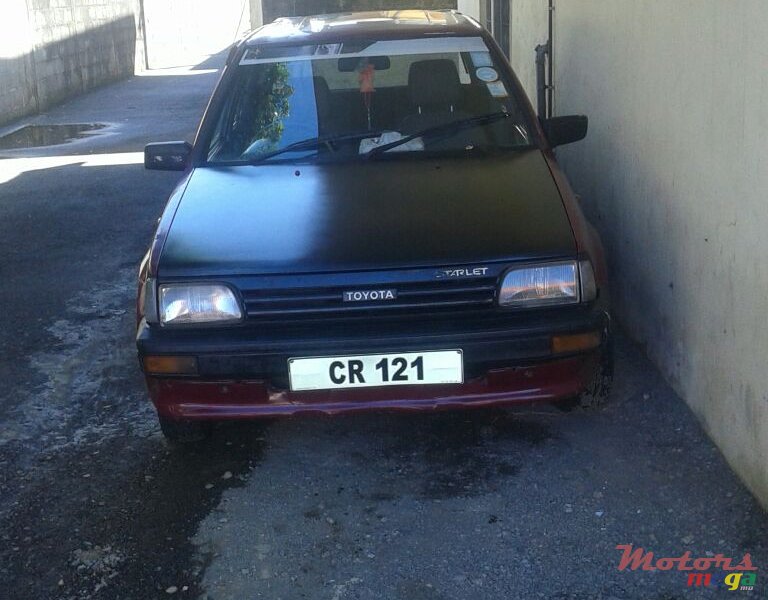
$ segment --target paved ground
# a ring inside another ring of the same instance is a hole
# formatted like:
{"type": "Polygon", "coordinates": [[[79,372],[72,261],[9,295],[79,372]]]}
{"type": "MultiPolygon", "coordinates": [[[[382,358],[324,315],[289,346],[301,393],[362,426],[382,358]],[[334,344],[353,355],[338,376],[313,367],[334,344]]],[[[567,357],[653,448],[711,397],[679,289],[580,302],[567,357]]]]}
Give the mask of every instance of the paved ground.
{"type": "Polygon", "coordinates": [[[190,452],[171,451],[162,440],[142,388],[131,340],[135,270],[176,175],[142,171],[139,152],[146,141],[190,137],[216,75],[200,71],[137,78],[106,88],[35,119],[38,123],[107,122],[112,134],[46,150],[6,153],[0,163],[0,424],[0,597],[15,600],[104,598],[321,599],[616,598],[767,597],[768,518],[731,473],[686,408],[632,344],[619,339],[616,392],[611,407],[598,413],[562,412],[548,408],[409,416],[388,415],[278,421],[268,425],[232,424],[219,426],[211,443],[190,452]],[[688,589],[685,575],[676,571],[618,572],[618,544],[635,544],[664,556],[750,556],[759,569],[754,593],[688,589]]]}

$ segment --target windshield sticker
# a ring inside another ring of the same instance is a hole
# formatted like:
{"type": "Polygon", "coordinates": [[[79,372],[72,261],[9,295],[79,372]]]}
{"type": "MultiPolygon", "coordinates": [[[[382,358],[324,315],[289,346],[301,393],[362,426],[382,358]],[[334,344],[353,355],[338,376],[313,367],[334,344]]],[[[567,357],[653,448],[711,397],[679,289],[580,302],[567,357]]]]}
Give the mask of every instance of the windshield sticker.
{"type": "Polygon", "coordinates": [[[491,67],[493,64],[490,54],[485,48],[484,51],[470,52],[470,56],[473,64],[476,68],[485,67],[491,67]]]}
{"type": "Polygon", "coordinates": [[[508,93],[504,84],[502,81],[496,81],[487,83],[485,83],[491,96],[499,98],[502,97],[508,97],[508,93]]]}
{"type": "MultiPolygon", "coordinates": [[[[482,38],[476,37],[457,37],[440,39],[380,40],[361,48],[359,43],[321,44],[298,46],[272,46],[268,44],[248,48],[240,61],[240,65],[246,65],[307,60],[336,59],[343,57],[391,56],[419,54],[430,54],[470,52],[472,56],[486,54],[490,65],[490,55],[482,38]]],[[[473,65],[479,66],[473,59],[473,65]]]]}
{"type": "Polygon", "coordinates": [[[499,77],[497,71],[491,67],[481,67],[476,70],[476,76],[480,81],[487,82],[492,82],[496,81],[499,77]]]}

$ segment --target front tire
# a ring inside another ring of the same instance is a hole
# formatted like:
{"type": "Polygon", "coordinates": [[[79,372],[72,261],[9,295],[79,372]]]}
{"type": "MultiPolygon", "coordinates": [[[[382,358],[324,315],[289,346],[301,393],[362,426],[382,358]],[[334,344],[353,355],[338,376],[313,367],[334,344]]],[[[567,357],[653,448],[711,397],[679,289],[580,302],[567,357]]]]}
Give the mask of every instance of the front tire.
{"type": "Polygon", "coordinates": [[[586,390],[579,394],[577,401],[580,408],[587,410],[594,410],[602,408],[608,403],[613,383],[614,365],[613,346],[612,341],[610,337],[601,355],[600,365],[586,390]]]}
{"type": "Polygon", "coordinates": [[[209,438],[211,433],[211,425],[209,422],[192,420],[176,419],[158,416],[160,427],[163,434],[167,441],[173,444],[181,445],[199,443],[209,438]]]}

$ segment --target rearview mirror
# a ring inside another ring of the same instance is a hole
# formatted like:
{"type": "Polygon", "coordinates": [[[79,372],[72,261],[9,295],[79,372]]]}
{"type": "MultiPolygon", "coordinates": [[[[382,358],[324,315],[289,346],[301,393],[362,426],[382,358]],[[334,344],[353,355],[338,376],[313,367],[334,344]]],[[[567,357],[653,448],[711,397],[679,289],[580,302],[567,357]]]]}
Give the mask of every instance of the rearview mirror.
{"type": "Polygon", "coordinates": [[[389,56],[367,56],[362,58],[354,57],[346,57],[338,59],[338,70],[341,72],[352,72],[357,70],[366,64],[372,64],[376,71],[389,70],[391,65],[389,56]]]}
{"type": "Polygon", "coordinates": [[[144,157],[144,165],[146,169],[156,170],[183,171],[187,168],[192,148],[191,144],[185,141],[170,142],[150,143],[145,146],[144,157]]]}
{"type": "Polygon", "coordinates": [[[542,126],[545,134],[551,146],[554,147],[575,142],[585,138],[588,128],[588,117],[583,115],[571,115],[569,116],[553,117],[548,119],[542,120],[542,126]]]}

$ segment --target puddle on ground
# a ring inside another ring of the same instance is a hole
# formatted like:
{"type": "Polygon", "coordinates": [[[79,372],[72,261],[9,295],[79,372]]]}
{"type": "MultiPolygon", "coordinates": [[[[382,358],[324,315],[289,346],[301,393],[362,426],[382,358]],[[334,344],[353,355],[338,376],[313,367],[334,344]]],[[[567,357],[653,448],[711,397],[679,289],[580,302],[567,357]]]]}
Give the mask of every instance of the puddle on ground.
{"type": "Polygon", "coordinates": [[[17,130],[4,136],[0,137],[0,150],[18,149],[65,144],[88,136],[94,132],[106,128],[105,124],[68,124],[64,125],[30,125],[17,130]]]}

